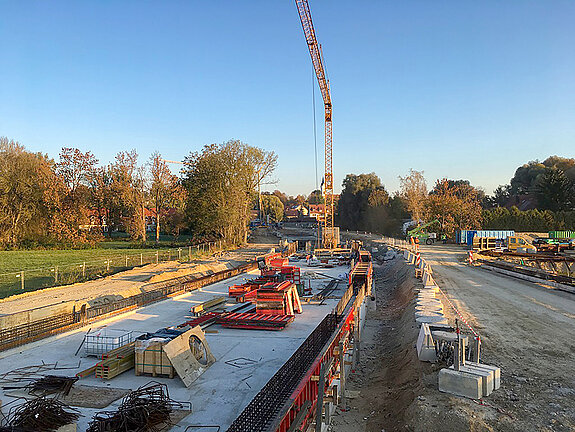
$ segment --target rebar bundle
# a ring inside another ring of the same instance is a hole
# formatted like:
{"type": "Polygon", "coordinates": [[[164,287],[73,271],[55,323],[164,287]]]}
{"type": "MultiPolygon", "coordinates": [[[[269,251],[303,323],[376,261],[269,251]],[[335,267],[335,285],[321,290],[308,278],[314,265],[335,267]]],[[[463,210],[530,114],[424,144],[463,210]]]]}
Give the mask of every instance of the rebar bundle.
{"type": "Polygon", "coordinates": [[[33,432],[50,432],[55,431],[62,426],[76,422],[80,416],[79,413],[60,401],[53,399],[40,397],[21,404],[10,412],[8,426],[4,427],[4,431],[33,432]]]}
{"type": "Polygon", "coordinates": [[[123,399],[121,404],[117,411],[104,411],[95,414],[88,427],[87,432],[153,432],[158,431],[166,425],[171,425],[170,416],[174,408],[185,409],[191,409],[190,404],[176,402],[169,398],[167,385],[151,382],[130,393],[123,399]]]}
{"type": "Polygon", "coordinates": [[[70,377],[62,376],[48,375],[34,381],[27,385],[28,390],[30,394],[35,395],[42,396],[58,392],[60,392],[64,395],[68,395],[73,385],[78,379],[78,377],[70,377]]]}

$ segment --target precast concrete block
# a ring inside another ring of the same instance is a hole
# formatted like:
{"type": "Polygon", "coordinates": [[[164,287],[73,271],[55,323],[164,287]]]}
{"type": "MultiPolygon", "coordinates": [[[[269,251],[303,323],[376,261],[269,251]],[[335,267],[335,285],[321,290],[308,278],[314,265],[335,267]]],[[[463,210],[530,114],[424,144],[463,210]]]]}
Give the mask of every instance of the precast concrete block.
{"type": "Polygon", "coordinates": [[[448,320],[443,317],[445,316],[441,315],[437,315],[433,314],[435,315],[428,315],[417,317],[416,318],[416,322],[419,324],[427,323],[428,324],[440,323],[443,324],[448,324],[448,320]]]}
{"type": "Polygon", "coordinates": [[[443,309],[434,306],[431,306],[427,307],[423,307],[415,308],[415,313],[427,312],[440,313],[442,314],[443,313],[443,309]]]}
{"type": "Polygon", "coordinates": [[[443,313],[441,311],[437,311],[425,310],[423,311],[415,311],[415,315],[416,319],[421,317],[425,317],[427,316],[432,317],[436,317],[436,316],[440,317],[444,317],[443,313]]]}
{"type": "Polygon", "coordinates": [[[435,299],[437,298],[435,292],[433,291],[420,291],[418,294],[418,299],[435,299]]]}
{"type": "Polygon", "coordinates": [[[426,324],[422,324],[419,334],[416,346],[419,360],[431,362],[435,362],[437,358],[436,354],[435,347],[429,326],[426,324]]]}
{"type": "Polygon", "coordinates": [[[416,302],[416,306],[423,306],[442,305],[441,301],[440,301],[436,299],[418,299],[416,302]]]}
{"type": "Polygon", "coordinates": [[[500,389],[501,372],[500,368],[492,365],[490,365],[479,363],[474,362],[466,361],[466,366],[472,367],[479,368],[491,371],[493,372],[493,381],[494,387],[493,385],[494,390],[500,389]]]}
{"type": "MultiPolygon", "coordinates": [[[[487,396],[491,394],[494,389],[493,371],[489,371],[485,369],[470,366],[466,363],[465,365],[460,365],[460,371],[466,372],[481,377],[482,387],[482,395],[487,396]]],[[[453,364],[449,369],[454,369],[453,364]]]]}
{"type": "Polygon", "coordinates": [[[438,379],[439,383],[439,390],[443,392],[474,399],[479,399],[483,397],[482,388],[482,380],[480,376],[463,371],[457,371],[445,368],[440,370],[438,379]]]}

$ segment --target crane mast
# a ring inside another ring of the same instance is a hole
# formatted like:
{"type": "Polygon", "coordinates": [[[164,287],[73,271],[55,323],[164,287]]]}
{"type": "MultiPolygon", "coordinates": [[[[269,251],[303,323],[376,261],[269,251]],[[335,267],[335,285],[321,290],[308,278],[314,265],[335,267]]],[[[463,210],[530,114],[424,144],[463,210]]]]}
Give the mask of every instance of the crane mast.
{"type": "Polygon", "coordinates": [[[329,81],[326,76],[321,46],[317,42],[309,5],[307,0],[295,0],[307,44],[324,103],[325,121],[325,173],[324,177],[325,199],[325,214],[323,220],[323,247],[331,248],[335,246],[334,219],[333,175],[332,156],[332,105],[331,101],[329,81]]]}

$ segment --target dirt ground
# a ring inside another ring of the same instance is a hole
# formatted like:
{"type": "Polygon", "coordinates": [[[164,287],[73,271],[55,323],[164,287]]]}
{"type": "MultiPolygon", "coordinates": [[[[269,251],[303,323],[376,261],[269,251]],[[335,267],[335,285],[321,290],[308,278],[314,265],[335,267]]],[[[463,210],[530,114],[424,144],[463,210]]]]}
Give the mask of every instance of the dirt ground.
{"type": "MultiPolygon", "coordinates": [[[[377,310],[369,313],[363,335],[361,360],[349,381],[350,396],[347,411],[337,410],[330,430],[334,432],[435,431],[575,431],[575,425],[575,296],[477,268],[472,268],[464,264],[465,251],[459,247],[435,245],[423,248],[423,255],[432,265],[436,282],[484,340],[482,362],[502,367],[502,387],[480,402],[448,395],[438,391],[437,374],[442,365],[418,362],[415,347],[418,332],[414,320],[414,288],[419,282],[413,276],[413,271],[400,257],[374,269],[377,310]]],[[[455,316],[444,300],[445,313],[453,324],[455,316]]]]}

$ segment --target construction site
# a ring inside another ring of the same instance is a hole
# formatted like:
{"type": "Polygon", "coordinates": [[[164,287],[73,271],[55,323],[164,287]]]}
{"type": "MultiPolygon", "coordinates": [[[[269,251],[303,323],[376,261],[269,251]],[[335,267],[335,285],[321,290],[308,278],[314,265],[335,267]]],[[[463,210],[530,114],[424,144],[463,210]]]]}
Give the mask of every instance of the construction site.
{"type": "MultiPolygon", "coordinates": [[[[249,204],[233,211],[211,204],[193,228],[204,226],[208,249],[182,260],[182,248],[165,262],[140,262],[128,269],[128,255],[123,270],[111,274],[109,257],[106,271],[77,283],[58,285],[58,266],[53,269],[54,286],[24,292],[24,271],[18,273],[21,293],[0,298],[0,432],[350,432],[575,431],[575,231],[566,229],[536,232],[507,229],[460,229],[473,224],[457,213],[458,225],[442,209],[471,187],[468,181],[460,190],[445,179],[423,197],[431,202],[428,212],[401,193],[390,196],[382,185],[375,185],[362,206],[357,204],[350,217],[388,218],[398,224],[397,236],[339,228],[337,217],[347,203],[334,191],[331,89],[308,0],[294,0],[305,43],[299,44],[311,61],[314,85],[319,87],[324,113],[324,161],[322,185],[316,185],[318,202],[303,210],[303,200],[290,208],[294,217],[273,221],[263,215],[261,187],[265,163],[251,168],[250,189],[224,198],[230,207],[247,196],[257,201],[256,216],[248,221],[249,204]],[[394,219],[391,203],[402,201],[402,216],[394,219]],[[209,224],[219,210],[224,216],[217,231],[209,224]],[[448,198],[433,208],[444,186],[448,198]],[[242,214],[239,225],[227,213],[242,214]]],[[[205,178],[187,177],[189,188],[210,190],[220,184],[247,183],[223,174],[212,184],[205,178]]],[[[182,163],[160,159],[156,160],[184,165],[190,173],[201,158],[197,152],[182,163]]],[[[156,203],[154,226],[157,246],[160,242],[160,206],[156,203]]],[[[144,202],[136,199],[136,220],[145,224],[144,202]]],[[[231,160],[246,148],[238,145],[225,155],[231,160]]],[[[343,182],[345,187],[360,176],[351,175],[343,182]]],[[[101,229],[104,223],[94,222],[88,229],[101,229]]],[[[182,219],[194,212],[188,205],[182,219]]],[[[478,194],[473,199],[481,216],[478,194]]]]}

